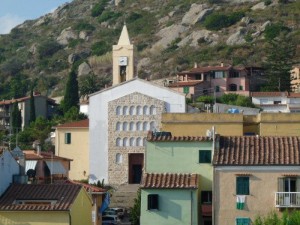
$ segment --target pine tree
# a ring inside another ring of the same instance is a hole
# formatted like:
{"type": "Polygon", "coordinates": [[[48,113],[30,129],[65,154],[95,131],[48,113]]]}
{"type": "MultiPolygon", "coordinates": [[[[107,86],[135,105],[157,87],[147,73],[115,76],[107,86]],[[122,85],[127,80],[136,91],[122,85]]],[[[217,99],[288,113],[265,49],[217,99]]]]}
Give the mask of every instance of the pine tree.
{"type": "Polygon", "coordinates": [[[35,107],[35,101],[33,93],[33,88],[31,89],[30,100],[30,116],[29,121],[30,123],[35,121],[36,120],[35,107]]]}
{"type": "Polygon", "coordinates": [[[21,110],[19,110],[18,104],[16,101],[13,105],[12,114],[12,127],[13,131],[16,131],[21,128],[22,123],[21,110]]]}
{"type": "Polygon", "coordinates": [[[63,109],[64,113],[65,113],[75,106],[75,107],[79,107],[79,99],[78,86],[77,75],[74,68],[73,68],[69,74],[68,80],[66,86],[63,103],[63,109]]]}
{"type": "Polygon", "coordinates": [[[268,46],[266,50],[267,54],[267,58],[265,63],[266,73],[268,80],[268,84],[265,90],[268,91],[290,91],[290,84],[291,80],[290,75],[290,71],[294,63],[293,58],[296,52],[296,47],[293,43],[291,37],[285,33],[281,33],[279,36],[269,41],[268,46]]]}

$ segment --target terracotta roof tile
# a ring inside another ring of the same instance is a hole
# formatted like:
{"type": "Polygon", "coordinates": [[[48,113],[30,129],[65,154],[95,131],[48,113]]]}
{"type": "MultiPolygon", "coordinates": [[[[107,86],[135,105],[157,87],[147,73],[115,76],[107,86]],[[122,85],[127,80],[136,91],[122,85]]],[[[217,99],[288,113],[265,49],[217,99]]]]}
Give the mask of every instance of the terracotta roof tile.
{"type": "Polygon", "coordinates": [[[178,82],[172,83],[167,86],[170,87],[178,87],[191,86],[195,86],[202,83],[204,81],[180,81],[178,82]]]}
{"type": "MultiPolygon", "coordinates": [[[[30,96],[26,96],[24,97],[15,99],[7,100],[0,101],[0,105],[9,105],[14,103],[15,102],[22,102],[26,100],[30,99],[30,96]]],[[[44,97],[48,99],[47,100],[53,103],[55,103],[55,100],[47,97],[44,97]]],[[[35,94],[34,97],[43,97],[43,96],[39,94],[35,94]]]]}
{"type": "Polygon", "coordinates": [[[164,173],[159,174],[157,173],[146,173],[143,175],[141,187],[144,188],[153,188],[174,189],[185,189],[198,188],[198,175],[196,174],[184,174],[178,173],[180,174],[164,173]]]}
{"type": "Polygon", "coordinates": [[[0,199],[0,211],[64,211],[69,210],[80,191],[83,186],[76,184],[12,184],[0,199]],[[29,204],[17,204],[16,202],[17,200],[26,202],[29,204]],[[40,203],[34,204],[34,201],[39,201],[40,203]],[[53,203],[49,204],[52,199],[53,203]]]}
{"type": "Polygon", "coordinates": [[[55,127],[59,128],[88,128],[89,126],[89,119],[85,119],[85,120],[78,121],[62,124],[55,127]]]}
{"type": "Polygon", "coordinates": [[[154,136],[148,135],[147,140],[147,141],[152,142],[178,142],[182,141],[195,142],[203,142],[212,141],[212,138],[203,136],[154,136]]]}
{"type": "Polygon", "coordinates": [[[285,97],[289,94],[286,92],[251,92],[251,96],[254,97],[285,97]]]}
{"type": "Polygon", "coordinates": [[[55,159],[59,160],[58,159],[70,161],[74,161],[71,159],[70,159],[62,157],[57,156],[51,153],[45,152],[40,152],[40,154],[39,155],[36,151],[32,150],[24,150],[23,152],[25,156],[25,159],[28,160],[33,160],[46,159],[44,160],[49,159],[55,159]]]}
{"type": "Polygon", "coordinates": [[[233,67],[231,66],[208,66],[206,67],[201,67],[193,68],[189,71],[194,72],[203,72],[218,71],[226,71],[231,69],[233,67]]]}
{"type": "Polygon", "coordinates": [[[216,165],[288,165],[292,166],[295,165],[300,166],[300,137],[266,137],[246,136],[242,136],[226,137],[222,136],[220,139],[220,149],[215,151],[213,163],[216,165]]]}
{"type": "Polygon", "coordinates": [[[77,181],[70,180],[66,180],[66,183],[77,184],[78,184],[84,187],[87,192],[96,192],[100,193],[102,192],[106,192],[108,191],[104,189],[93,185],[84,183],[77,181]]]}

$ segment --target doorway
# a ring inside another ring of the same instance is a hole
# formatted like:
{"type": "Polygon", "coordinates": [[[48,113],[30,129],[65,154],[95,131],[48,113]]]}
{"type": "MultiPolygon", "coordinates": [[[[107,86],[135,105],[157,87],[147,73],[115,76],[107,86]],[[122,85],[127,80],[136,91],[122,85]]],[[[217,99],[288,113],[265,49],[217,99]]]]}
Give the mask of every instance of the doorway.
{"type": "Polygon", "coordinates": [[[140,184],[142,176],[143,167],[144,163],[144,154],[142,153],[131,153],[133,154],[129,154],[129,184],[140,184]]]}

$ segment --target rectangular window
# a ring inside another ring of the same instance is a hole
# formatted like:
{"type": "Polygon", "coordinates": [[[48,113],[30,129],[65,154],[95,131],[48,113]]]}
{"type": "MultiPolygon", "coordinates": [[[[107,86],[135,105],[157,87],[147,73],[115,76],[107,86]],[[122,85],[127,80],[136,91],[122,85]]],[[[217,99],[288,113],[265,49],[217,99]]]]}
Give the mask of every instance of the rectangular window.
{"type": "Polygon", "coordinates": [[[274,104],[281,104],[281,101],[274,101],[274,104]]]}
{"type": "Polygon", "coordinates": [[[222,78],[224,77],[224,72],[222,71],[216,71],[215,74],[215,79],[222,78]]]}
{"type": "Polygon", "coordinates": [[[239,90],[243,90],[243,86],[239,86],[239,90]]]}
{"type": "Polygon", "coordinates": [[[218,86],[216,86],[215,89],[216,92],[220,92],[220,87],[218,86]]]}
{"type": "Polygon", "coordinates": [[[243,177],[236,177],[236,194],[239,195],[249,195],[249,177],[245,176],[241,176],[243,177]]]}
{"type": "Polygon", "coordinates": [[[236,225],[250,225],[250,221],[251,223],[250,219],[251,218],[236,218],[236,225]]]}
{"type": "Polygon", "coordinates": [[[199,153],[199,163],[211,163],[211,151],[209,150],[200,150],[199,153]]]}
{"type": "Polygon", "coordinates": [[[183,92],[186,94],[190,93],[189,92],[189,87],[185,86],[184,88],[183,86],[183,92]]]}
{"type": "Polygon", "coordinates": [[[211,204],[212,202],[212,191],[201,191],[201,203],[211,204]]]}
{"type": "Polygon", "coordinates": [[[196,74],[195,76],[195,80],[201,80],[201,74],[196,74]]]}
{"type": "Polygon", "coordinates": [[[148,197],[148,210],[152,210],[154,209],[158,210],[158,195],[156,194],[149,194],[148,197]]]}
{"type": "Polygon", "coordinates": [[[71,144],[71,133],[65,133],[65,144],[71,144]]]}

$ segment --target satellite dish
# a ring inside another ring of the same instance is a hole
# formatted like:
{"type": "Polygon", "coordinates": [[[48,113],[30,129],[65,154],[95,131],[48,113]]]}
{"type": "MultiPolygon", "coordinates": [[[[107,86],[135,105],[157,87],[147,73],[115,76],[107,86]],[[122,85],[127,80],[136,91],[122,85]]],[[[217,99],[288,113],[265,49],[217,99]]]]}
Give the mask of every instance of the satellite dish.
{"type": "Polygon", "coordinates": [[[34,178],[36,174],[36,171],[32,169],[29,169],[26,174],[28,174],[26,175],[30,178],[34,178]]]}

